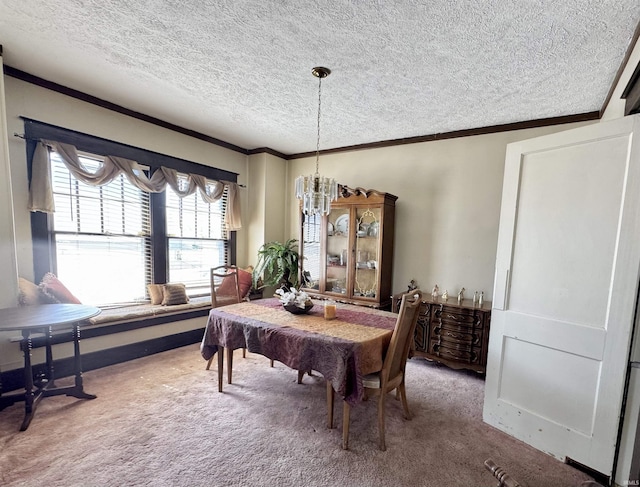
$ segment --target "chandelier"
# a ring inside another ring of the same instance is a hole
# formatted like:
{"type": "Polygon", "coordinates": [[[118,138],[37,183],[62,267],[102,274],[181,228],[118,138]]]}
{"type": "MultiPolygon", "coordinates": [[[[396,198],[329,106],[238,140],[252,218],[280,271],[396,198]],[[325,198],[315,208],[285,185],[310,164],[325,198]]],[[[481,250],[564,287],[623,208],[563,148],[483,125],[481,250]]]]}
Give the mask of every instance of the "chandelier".
{"type": "Polygon", "coordinates": [[[312,74],[319,79],[318,94],[317,138],[315,175],[306,176],[300,176],[296,178],[295,185],[296,197],[302,201],[302,210],[305,215],[314,215],[316,214],[325,215],[329,214],[331,207],[331,201],[335,201],[338,195],[336,179],[319,176],[320,129],[321,107],[321,87],[322,79],[327,77],[331,73],[330,69],[323,67],[316,67],[312,69],[312,74]]]}

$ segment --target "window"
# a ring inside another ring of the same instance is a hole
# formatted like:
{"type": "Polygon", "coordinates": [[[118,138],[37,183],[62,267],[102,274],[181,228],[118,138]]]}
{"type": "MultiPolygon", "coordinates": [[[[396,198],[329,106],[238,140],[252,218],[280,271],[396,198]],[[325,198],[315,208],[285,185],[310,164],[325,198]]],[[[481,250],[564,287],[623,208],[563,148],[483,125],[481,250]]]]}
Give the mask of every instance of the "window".
{"type": "MultiPolygon", "coordinates": [[[[168,247],[168,281],[185,283],[189,296],[210,294],[210,283],[209,272],[210,268],[228,263],[229,242],[224,220],[227,198],[225,192],[222,198],[211,204],[204,202],[198,191],[181,199],[170,187],[166,189],[166,216],[168,247]]],[[[180,183],[186,182],[185,176],[179,175],[180,183]]]]}
{"type": "MultiPolygon", "coordinates": [[[[153,245],[166,245],[166,252],[154,252],[166,256],[166,262],[159,264],[165,271],[165,278],[154,279],[158,282],[176,282],[185,283],[189,296],[206,295],[210,293],[209,268],[229,263],[230,241],[224,222],[227,198],[225,192],[222,198],[211,204],[204,202],[198,191],[182,199],[168,186],[163,196],[149,194],[137,188],[123,175],[106,185],[92,186],[76,179],[67,168],[58,154],[51,151],[52,180],[56,210],[52,217],[52,240],[55,251],[55,273],[81,302],[98,305],[144,301],[147,296],[146,286],[154,281],[153,245]],[[154,198],[165,205],[166,221],[160,222],[152,229],[151,210],[154,198]],[[166,238],[152,239],[152,233],[163,234],[166,238]]],[[[81,163],[90,171],[96,172],[101,164],[101,157],[89,154],[79,154],[81,163]]],[[[180,181],[186,181],[186,176],[179,175],[180,181]]]]}
{"type": "MultiPolygon", "coordinates": [[[[205,204],[198,193],[181,200],[170,189],[159,193],[146,193],[138,189],[123,176],[104,187],[91,186],[76,180],[54,151],[51,155],[56,213],[30,212],[33,249],[34,278],[39,279],[47,272],[54,272],[83,303],[99,305],[146,300],[148,283],[185,282],[190,296],[209,294],[208,269],[219,264],[235,264],[236,231],[227,231],[223,225],[227,204],[227,194],[211,205],[205,204]]],[[[34,153],[39,140],[53,140],[75,146],[85,168],[96,171],[100,166],[103,156],[107,154],[135,161],[149,175],[163,167],[174,169],[180,174],[198,174],[210,180],[236,181],[239,174],[33,120],[24,118],[28,171],[31,179],[34,153]]]]}
{"type": "MultiPolygon", "coordinates": [[[[135,187],[122,175],[105,186],[92,186],[77,180],[68,170],[57,153],[51,152],[52,181],[56,211],[53,215],[53,240],[55,247],[56,274],[78,298],[83,303],[101,304],[145,300],[146,286],[151,280],[150,203],[149,195],[135,187]]],[[[100,157],[80,153],[80,162],[90,171],[96,172],[101,166],[100,157]]]]}

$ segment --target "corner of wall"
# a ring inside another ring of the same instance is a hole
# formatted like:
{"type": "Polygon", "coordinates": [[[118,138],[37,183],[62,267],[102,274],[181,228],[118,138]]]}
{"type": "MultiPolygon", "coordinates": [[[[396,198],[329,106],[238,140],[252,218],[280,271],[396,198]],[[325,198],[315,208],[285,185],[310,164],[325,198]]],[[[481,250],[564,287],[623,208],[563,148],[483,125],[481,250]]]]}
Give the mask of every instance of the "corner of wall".
{"type": "Polygon", "coordinates": [[[621,98],[622,93],[627,85],[637,65],[640,64],[640,43],[638,39],[636,42],[631,53],[621,76],[601,117],[601,121],[623,117],[625,109],[625,100],[621,98]]]}

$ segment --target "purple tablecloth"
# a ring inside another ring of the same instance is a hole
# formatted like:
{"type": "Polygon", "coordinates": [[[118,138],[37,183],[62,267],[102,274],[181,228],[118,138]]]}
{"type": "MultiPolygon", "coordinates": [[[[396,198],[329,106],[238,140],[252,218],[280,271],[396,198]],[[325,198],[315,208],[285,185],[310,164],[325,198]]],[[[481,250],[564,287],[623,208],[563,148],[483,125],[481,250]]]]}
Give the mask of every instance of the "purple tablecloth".
{"type": "Polygon", "coordinates": [[[283,363],[296,370],[315,370],[331,382],[337,394],[353,405],[362,400],[363,396],[362,376],[381,370],[386,350],[398,316],[389,312],[338,303],[337,318],[333,320],[324,320],[322,302],[317,303],[310,313],[305,315],[295,315],[285,311],[277,299],[273,298],[235,304],[211,310],[201,346],[203,359],[208,360],[217,352],[219,346],[231,349],[245,348],[251,352],[260,354],[283,363]]]}

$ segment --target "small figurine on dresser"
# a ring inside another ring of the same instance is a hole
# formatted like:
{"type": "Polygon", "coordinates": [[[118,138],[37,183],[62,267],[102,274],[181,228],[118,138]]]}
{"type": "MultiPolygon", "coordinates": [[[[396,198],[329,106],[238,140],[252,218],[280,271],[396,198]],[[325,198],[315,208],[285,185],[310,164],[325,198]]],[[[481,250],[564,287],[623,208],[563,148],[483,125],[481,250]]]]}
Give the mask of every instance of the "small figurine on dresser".
{"type": "Polygon", "coordinates": [[[417,283],[416,281],[412,279],[409,284],[408,287],[408,292],[412,291],[418,288],[417,283]]]}
{"type": "Polygon", "coordinates": [[[462,287],[459,292],[458,295],[458,303],[460,303],[462,302],[464,298],[464,293],[465,289],[466,288],[462,287]]]}
{"type": "Polygon", "coordinates": [[[432,290],[431,297],[435,300],[438,298],[439,288],[437,284],[435,284],[432,290]]]}
{"type": "Polygon", "coordinates": [[[449,296],[448,290],[445,290],[442,295],[442,299],[445,301],[447,301],[449,296]]]}

